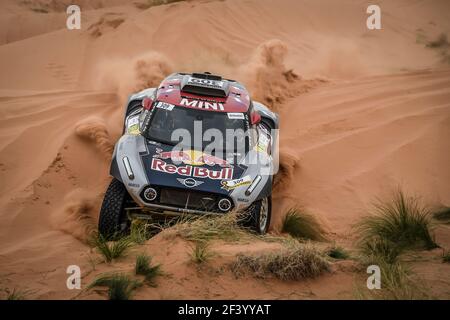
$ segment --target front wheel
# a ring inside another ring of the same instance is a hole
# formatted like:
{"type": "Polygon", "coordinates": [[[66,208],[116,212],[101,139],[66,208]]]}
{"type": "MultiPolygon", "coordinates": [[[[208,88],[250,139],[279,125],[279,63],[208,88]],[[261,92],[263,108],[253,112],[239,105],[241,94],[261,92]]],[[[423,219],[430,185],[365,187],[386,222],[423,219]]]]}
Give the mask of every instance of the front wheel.
{"type": "Polygon", "coordinates": [[[257,233],[262,235],[268,232],[271,218],[271,196],[269,196],[257,201],[251,205],[247,213],[247,216],[244,221],[244,226],[249,228],[257,233]]]}
{"type": "Polygon", "coordinates": [[[125,204],[129,196],[125,186],[119,181],[113,178],[105,194],[100,212],[98,229],[100,234],[104,237],[111,240],[116,239],[129,233],[130,224],[125,209],[125,204]]]}

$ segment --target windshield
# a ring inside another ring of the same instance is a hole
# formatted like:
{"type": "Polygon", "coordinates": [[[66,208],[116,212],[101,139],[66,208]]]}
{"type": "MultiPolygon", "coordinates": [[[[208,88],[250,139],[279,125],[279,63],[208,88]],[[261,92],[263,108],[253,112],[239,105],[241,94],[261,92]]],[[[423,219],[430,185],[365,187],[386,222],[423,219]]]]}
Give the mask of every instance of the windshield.
{"type": "Polygon", "coordinates": [[[167,144],[174,145],[179,144],[186,148],[199,149],[203,151],[212,149],[218,151],[245,153],[248,148],[248,139],[246,136],[246,122],[244,113],[237,113],[215,112],[175,106],[157,102],[155,108],[152,113],[149,123],[142,134],[148,139],[167,144]]]}

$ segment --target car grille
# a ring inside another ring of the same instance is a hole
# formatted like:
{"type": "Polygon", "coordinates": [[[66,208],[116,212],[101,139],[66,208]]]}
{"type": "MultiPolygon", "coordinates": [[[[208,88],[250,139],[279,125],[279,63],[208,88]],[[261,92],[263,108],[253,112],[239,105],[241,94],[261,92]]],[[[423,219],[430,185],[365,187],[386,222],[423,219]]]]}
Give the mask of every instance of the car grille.
{"type": "Polygon", "coordinates": [[[174,206],[181,208],[185,208],[203,211],[215,212],[219,211],[217,204],[219,200],[219,196],[210,193],[173,188],[161,187],[160,190],[160,194],[159,203],[163,205],[167,205],[174,206]]]}

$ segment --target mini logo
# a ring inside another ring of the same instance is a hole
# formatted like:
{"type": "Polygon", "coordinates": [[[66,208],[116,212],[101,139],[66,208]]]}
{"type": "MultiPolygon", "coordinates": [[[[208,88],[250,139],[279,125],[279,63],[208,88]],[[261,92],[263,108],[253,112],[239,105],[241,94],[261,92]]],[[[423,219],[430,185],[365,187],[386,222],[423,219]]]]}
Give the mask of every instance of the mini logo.
{"type": "Polygon", "coordinates": [[[185,186],[190,188],[198,186],[204,183],[202,182],[204,181],[197,181],[191,178],[181,179],[183,178],[177,178],[178,182],[179,182],[185,186]]]}
{"type": "Polygon", "coordinates": [[[203,109],[219,111],[224,111],[224,104],[220,102],[214,102],[199,100],[190,100],[186,98],[182,98],[180,102],[180,106],[184,106],[189,107],[203,109]]]}

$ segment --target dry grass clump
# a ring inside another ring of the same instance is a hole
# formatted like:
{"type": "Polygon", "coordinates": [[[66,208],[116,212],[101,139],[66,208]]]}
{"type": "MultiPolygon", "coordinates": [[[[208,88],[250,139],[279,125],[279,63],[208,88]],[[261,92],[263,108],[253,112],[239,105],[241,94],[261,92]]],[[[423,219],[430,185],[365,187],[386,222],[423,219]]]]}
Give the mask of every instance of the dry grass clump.
{"type": "Polygon", "coordinates": [[[258,255],[247,255],[241,254],[237,256],[237,260],[231,265],[232,272],[237,276],[250,272],[256,277],[264,278],[273,276],[281,280],[300,280],[308,278],[314,278],[326,272],[330,271],[330,265],[320,252],[311,245],[298,244],[293,246],[287,247],[276,253],[266,253],[258,255]]]}
{"type": "Polygon", "coordinates": [[[219,216],[211,216],[187,219],[174,226],[175,233],[188,241],[201,242],[206,242],[212,240],[222,240],[230,242],[239,241],[245,239],[249,239],[253,236],[238,224],[239,221],[237,212],[219,216]]]}

